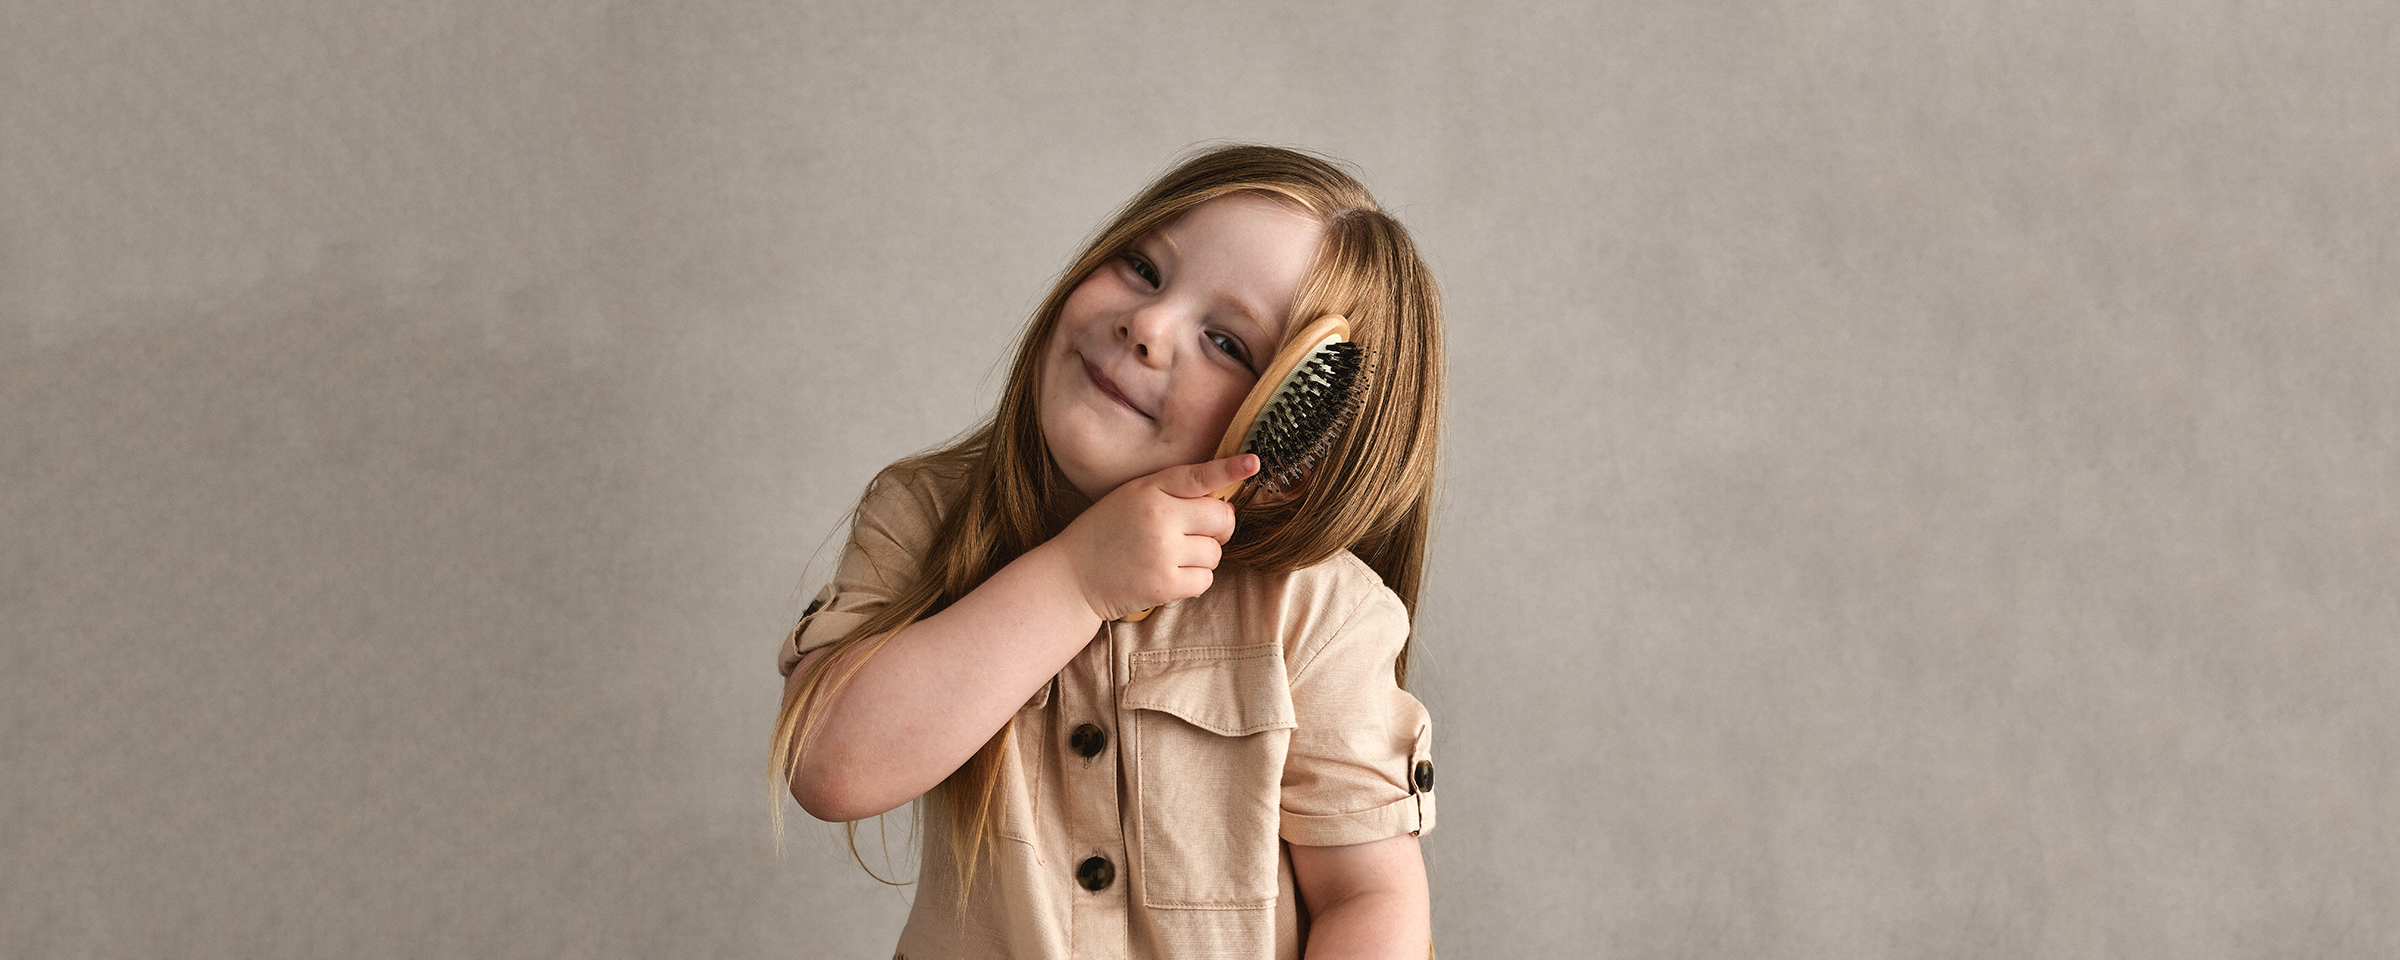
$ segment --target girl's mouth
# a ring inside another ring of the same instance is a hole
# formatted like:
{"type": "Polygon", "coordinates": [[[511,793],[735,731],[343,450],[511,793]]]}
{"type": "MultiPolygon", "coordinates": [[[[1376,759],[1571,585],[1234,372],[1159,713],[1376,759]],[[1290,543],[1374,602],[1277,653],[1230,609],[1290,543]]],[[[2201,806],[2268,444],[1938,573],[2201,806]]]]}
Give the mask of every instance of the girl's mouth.
{"type": "Polygon", "coordinates": [[[1124,396],[1116,384],[1087,359],[1083,359],[1082,363],[1088,379],[1106,396],[1128,410],[1147,419],[1153,419],[1124,396]]]}

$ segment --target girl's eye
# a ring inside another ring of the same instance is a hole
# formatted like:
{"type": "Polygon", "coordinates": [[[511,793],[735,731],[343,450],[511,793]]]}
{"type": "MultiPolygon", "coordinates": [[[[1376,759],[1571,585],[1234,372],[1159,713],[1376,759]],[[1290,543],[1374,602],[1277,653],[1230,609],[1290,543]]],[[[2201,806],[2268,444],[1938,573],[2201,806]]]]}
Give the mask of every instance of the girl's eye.
{"type": "Polygon", "coordinates": [[[1230,335],[1213,331],[1206,334],[1209,340],[1223,352],[1246,368],[1251,368],[1248,354],[1241,341],[1230,335]]]}
{"type": "Polygon", "coordinates": [[[1126,254],[1123,258],[1131,270],[1153,289],[1160,287],[1160,280],[1156,268],[1146,260],[1137,255],[1126,254]]]}

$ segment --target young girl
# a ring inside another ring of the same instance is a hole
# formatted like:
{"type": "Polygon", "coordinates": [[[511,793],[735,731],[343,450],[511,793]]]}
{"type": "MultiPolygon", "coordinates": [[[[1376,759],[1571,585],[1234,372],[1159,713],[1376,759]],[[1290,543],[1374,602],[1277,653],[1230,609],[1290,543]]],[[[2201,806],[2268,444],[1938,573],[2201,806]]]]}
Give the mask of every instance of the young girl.
{"type": "Polygon", "coordinates": [[[1066,272],[1030,321],[993,418],[950,445],[887,467],[866,489],[838,573],[787,638],[780,663],[788,679],[772,747],[771,780],[820,820],[857,821],[927,797],[919,890],[897,954],[915,960],[961,957],[1426,957],[1429,901],[1417,835],[1435,824],[1429,718],[1402,686],[1428,527],[1442,386],[1440,311],[1433,283],[1404,230],[1349,176],[1314,156],[1244,145],[1202,153],[1172,170],[1128,204],[1066,272]],[[1360,412],[1309,474],[1280,490],[1253,483],[1229,505],[1206,495],[1257,470],[1255,455],[1210,459],[1231,417],[1288,334],[1325,315],[1346,316],[1373,370],[1360,412]]]}

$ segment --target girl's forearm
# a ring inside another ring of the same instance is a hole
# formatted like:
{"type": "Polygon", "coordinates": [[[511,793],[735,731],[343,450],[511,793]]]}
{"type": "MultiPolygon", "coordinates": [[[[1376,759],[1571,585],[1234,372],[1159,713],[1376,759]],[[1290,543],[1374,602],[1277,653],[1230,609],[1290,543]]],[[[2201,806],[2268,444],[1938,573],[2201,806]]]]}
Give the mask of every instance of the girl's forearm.
{"type": "MultiPolygon", "coordinates": [[[[892,810],[938,784],[982,746],[1003,723],[1088,643],[1103,621],[1093,613],[1064,554],[1046,543],[1012,562],[947,609],[898,631],[834,696],[793,773],[793,794],[810,814],[827,821],[857,820],[892,810]]],[[[847,665],[836,663],[829,675],[838,677],[847,665]]]]}

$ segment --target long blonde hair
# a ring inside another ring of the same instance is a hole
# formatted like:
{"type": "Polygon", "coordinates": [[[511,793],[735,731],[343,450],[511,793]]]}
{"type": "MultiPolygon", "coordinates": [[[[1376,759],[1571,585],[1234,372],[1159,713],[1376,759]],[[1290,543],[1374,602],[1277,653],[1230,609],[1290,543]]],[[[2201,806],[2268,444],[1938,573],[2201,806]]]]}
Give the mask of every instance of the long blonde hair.
{"type": "MultiPolygon", "coordinates": [[[[1438,291],[1407,233],[1354,178],[1327,160],[1282,148],[1237,144],[1205,150],[1181,162],[1125,205],[1058,280],[1024,329],[1003,395],[989,420],[946,445],[886,468],[876,483],[919,468],[962,478],[910,582],[898,586],[896,598],[812,660],[786,694],[772,738],[769,778],[779,836],[791,775],[831,696],[896,630],[945,608],[1057,531],[1066,521],[1061,506],[1077,497],[1052,460],[1037,419],[1041,355],[1070,291],[1139,239],[1201,204],[1232,193],[1255,192],[1282,199],[1310,212],[1327,226],[1315,263],[1296,300],[1287,330],[1297,331],[1307,319],[1336,313],[1347,318],[1374,371],[1360,413],[1292,498],[1237,501],[1237,529],[1223,560],[1268,573],[1300,569],[1348,549],[1372,567],[1414,615],[1431,521],[1443,393],[1443,351],[1438,291]]],[[[990,836],[1000,764],[1013,732],[1012,720],[940,786],[964,893],[990,836]]],[[[1395,677],[1405,686],[1410,644],[1394,662],[1395,677]]]]}

